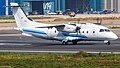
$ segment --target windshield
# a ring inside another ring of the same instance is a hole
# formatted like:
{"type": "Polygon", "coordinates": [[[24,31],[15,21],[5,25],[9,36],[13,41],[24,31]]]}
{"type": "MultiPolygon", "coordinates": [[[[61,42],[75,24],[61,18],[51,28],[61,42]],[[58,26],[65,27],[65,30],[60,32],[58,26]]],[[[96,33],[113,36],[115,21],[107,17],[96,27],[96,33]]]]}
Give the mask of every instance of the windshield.
{"type": "Polygon", "coordinates": [[[99,33],[100,32],[110,32],[110,30],[108,29],[100,29],[99,33]]]}

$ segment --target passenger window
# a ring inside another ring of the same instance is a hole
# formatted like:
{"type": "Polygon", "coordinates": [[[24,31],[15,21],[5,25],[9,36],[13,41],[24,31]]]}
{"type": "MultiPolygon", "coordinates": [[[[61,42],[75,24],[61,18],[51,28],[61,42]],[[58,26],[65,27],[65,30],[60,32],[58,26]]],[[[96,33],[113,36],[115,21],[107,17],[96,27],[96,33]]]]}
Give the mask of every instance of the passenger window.
{"type": "Polygon", "coordinates": [[[88,31],[87,32],[88,34],[88,31]]]}
{"type": "Polygon", "coordinates": [[[84,31],[83,32],[84,34],[84,31]]]}

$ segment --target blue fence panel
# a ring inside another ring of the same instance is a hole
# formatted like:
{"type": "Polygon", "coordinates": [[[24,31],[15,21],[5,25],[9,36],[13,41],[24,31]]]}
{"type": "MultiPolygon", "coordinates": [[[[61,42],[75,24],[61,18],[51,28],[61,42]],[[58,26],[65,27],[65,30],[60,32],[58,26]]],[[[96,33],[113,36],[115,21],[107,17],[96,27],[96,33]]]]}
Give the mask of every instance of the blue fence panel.
{"type": "Polygon", "coordinates": [[[0,0],[0,15],[5,15],[5,0],[0,0]]]}

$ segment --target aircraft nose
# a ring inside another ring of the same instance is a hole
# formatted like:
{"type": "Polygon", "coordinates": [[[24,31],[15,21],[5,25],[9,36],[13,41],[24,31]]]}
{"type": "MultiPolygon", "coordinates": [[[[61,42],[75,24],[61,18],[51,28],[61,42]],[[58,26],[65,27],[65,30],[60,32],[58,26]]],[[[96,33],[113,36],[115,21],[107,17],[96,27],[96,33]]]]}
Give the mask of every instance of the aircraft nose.
{"type": "Polygon", "coordinates": [[[118,36],[117,35],[113,33],[112,38],[114,40],[118,39],[118,36]]]}
{"type": "Polygon", "coordinates": [[[118,36],[116,35],[115,34],[114,39],[118,39],[118,36]]]}

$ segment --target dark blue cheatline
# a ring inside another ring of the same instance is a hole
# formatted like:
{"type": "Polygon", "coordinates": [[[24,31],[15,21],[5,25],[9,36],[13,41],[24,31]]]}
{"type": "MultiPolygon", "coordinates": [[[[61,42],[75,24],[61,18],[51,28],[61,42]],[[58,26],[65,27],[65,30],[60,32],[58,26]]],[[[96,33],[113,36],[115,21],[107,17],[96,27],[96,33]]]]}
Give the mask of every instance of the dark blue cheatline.
{"type": "Polygon", "coordinates": [[[43,31],[33,29],[23,28],[25,29],[21,29],[25,32],[30,32],[39,34],[43,34],[48,35],[43,31]]]}
{"type": "Polygon", "coordinates": [[[75,37],[86,38],[88,38],[84,35],[78,34],[77,33],[71,34],[73,33],[67,33],[63,32],[62,34],[65,36],[75,37]]]}

